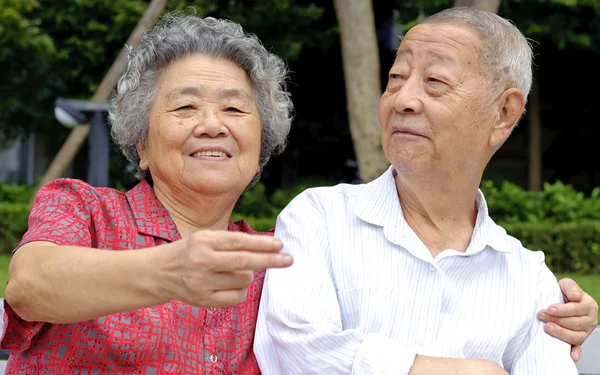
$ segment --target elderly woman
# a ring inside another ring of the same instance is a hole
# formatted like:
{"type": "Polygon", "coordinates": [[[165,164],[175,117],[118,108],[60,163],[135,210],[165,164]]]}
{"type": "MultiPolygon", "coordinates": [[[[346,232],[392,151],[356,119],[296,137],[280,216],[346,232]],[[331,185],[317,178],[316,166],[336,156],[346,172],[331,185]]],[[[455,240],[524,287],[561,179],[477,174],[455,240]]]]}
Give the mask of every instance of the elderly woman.
{"type": "Polygon", "coordinates": [[[77,373],[82,374],[197,374],[255,374],[260,372],[251,350],[264,269],[291,265],[291,256],[278,253],[283,244],[271,235],[257,235],[245,221],[233,222],[229,218],[241,193],[256,181],[270,156],[284,147],[291,123],[292,103],[285,89],[286,69],[282,60],[267,51],[256,37],[245,34],[240,25],[229,21],[191,16],[168,16],[143,39],[140,46],[130,51],[127,66],[113,98],[110,113],[113,137],[129,160],[137,166],[141,182],[126,194],[107,188],[96,188],[75,179],[58,179],[40,189],[29,220],[29,228],[11,261],[7,288],[2,348],[12,351],[6,373],[23,374],[77,373]]]}

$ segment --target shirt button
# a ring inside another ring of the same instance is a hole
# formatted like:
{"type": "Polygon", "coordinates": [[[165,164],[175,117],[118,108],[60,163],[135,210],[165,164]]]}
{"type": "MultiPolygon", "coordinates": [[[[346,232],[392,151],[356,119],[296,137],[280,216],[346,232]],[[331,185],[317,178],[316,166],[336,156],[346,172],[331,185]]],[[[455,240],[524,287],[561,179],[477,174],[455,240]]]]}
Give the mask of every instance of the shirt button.
{"type": "Polygon", "coordinates": [[[216,363],[218,358],[217,357],[217,356],[213,354],[213,356],[212,354],[209,358],[211,362],[216,363]]]}
{"type": "Polygon", "coordinates": [[[436,267],[434,265],[430,264],[429,266],[429,270],[432,271],[436,271],[436,267]]]}

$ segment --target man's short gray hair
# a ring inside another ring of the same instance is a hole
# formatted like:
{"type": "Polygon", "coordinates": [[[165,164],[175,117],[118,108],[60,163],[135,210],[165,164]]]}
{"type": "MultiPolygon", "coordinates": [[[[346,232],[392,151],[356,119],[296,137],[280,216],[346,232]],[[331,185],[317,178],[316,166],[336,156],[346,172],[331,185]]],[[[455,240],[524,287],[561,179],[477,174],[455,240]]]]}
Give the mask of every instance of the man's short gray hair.
{"type": "Polygon", "coordinates": [[[419,25],[449,25],[468,28],[476,32],[481,39],[480,50],[480,63],[488,78],[489,89],[491,93],[501,92],[512,87],[519,89],[524,96],[526,101],[532,85],[532,68],[533,52],[530,44],[517,27],[511,22],[491,12],[485,11],[470,7],[453,7],[441,11],[425,19],[419,25]]]}
{"type": "MultiPolygon", "coordinates": [[[[267,51],[256,36],[245,32],[240,24],[227,20],[172,13],[162,17],[156,26],[143,36],[139,46],[129,49],[127,64],[111,100],[109,115],[111,126],[111,135],[127,159],[137,167],[137,174],[140,179],[148,179],[149,173],[139,168],[140,157],[137,148],[146,144],[150,110],[154,102],[160,73],[170,62],[198,54],[232,61],[246,72],[255,91],[262,129],[261,136],[262,141],[259,163],[261,170],[272,156],[284,150],[291,125],[293,106],[287,87],[287,67],[281,58],[267,51]]],[[[251,185],[258,181],[260,174],[252,180],[251,185]]]]}

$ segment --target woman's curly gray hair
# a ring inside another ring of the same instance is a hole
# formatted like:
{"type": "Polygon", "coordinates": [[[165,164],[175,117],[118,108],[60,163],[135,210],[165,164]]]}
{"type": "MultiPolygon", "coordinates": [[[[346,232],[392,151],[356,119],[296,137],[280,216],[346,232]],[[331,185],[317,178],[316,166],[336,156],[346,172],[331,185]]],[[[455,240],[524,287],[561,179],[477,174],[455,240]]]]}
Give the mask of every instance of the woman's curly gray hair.
{"type": "MultiPolygon", "coordinates": [[[[255,91],[262,127],[261,138],[262,142],[259,163],[261,170],[272,156],[284,150],[291,125],[293,106],[286,86],[287,68],[281,58],[267,51],[256,36],[245,32],[240,24],[227,20],[173,13],[163,16],[155,27],[143,36],[139,46],[129,49],[127,64],[125,70],[119,80],[115,93],[111,99],[109,118],[111,126],[111,135],[127,159],[137,167],[137,174],[140,179],[147,179],[151,178],[148,172],[138,168],[140,159],[137,148],[146,144],[149,120],[149,113],[155,99],[158,79],[161,72],[169,63],[195,54],[199,54],[232,61],[246,72],[255,91]]],[[[251,186],[258,181],[260,174],[252,179],[251,186]]]]}

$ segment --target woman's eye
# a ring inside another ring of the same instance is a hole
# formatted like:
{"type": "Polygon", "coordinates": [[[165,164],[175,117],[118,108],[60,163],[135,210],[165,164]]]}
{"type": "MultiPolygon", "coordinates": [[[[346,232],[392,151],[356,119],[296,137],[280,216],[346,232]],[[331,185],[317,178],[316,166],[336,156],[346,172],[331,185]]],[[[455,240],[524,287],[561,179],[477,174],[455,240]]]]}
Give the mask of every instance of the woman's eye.
{"type": "Polygon", "coordinates": [[[229,107],[225,110],[228,112],[242,113],[243,112],[239,109],[234,107],[229,107]]]}
{"type": "Polygon", "coordinates": [[[428,78],[428,81],[434,83],[444,83],[444,82],[436,78],[432,77],[428,78]]]}
{"type": "Polygon", "coordinates": [[[194,108],[190,105],[186,105],[184,106],[179,107],[177,108],[178,112],[180,110],[190,110],[194,108]]]}

